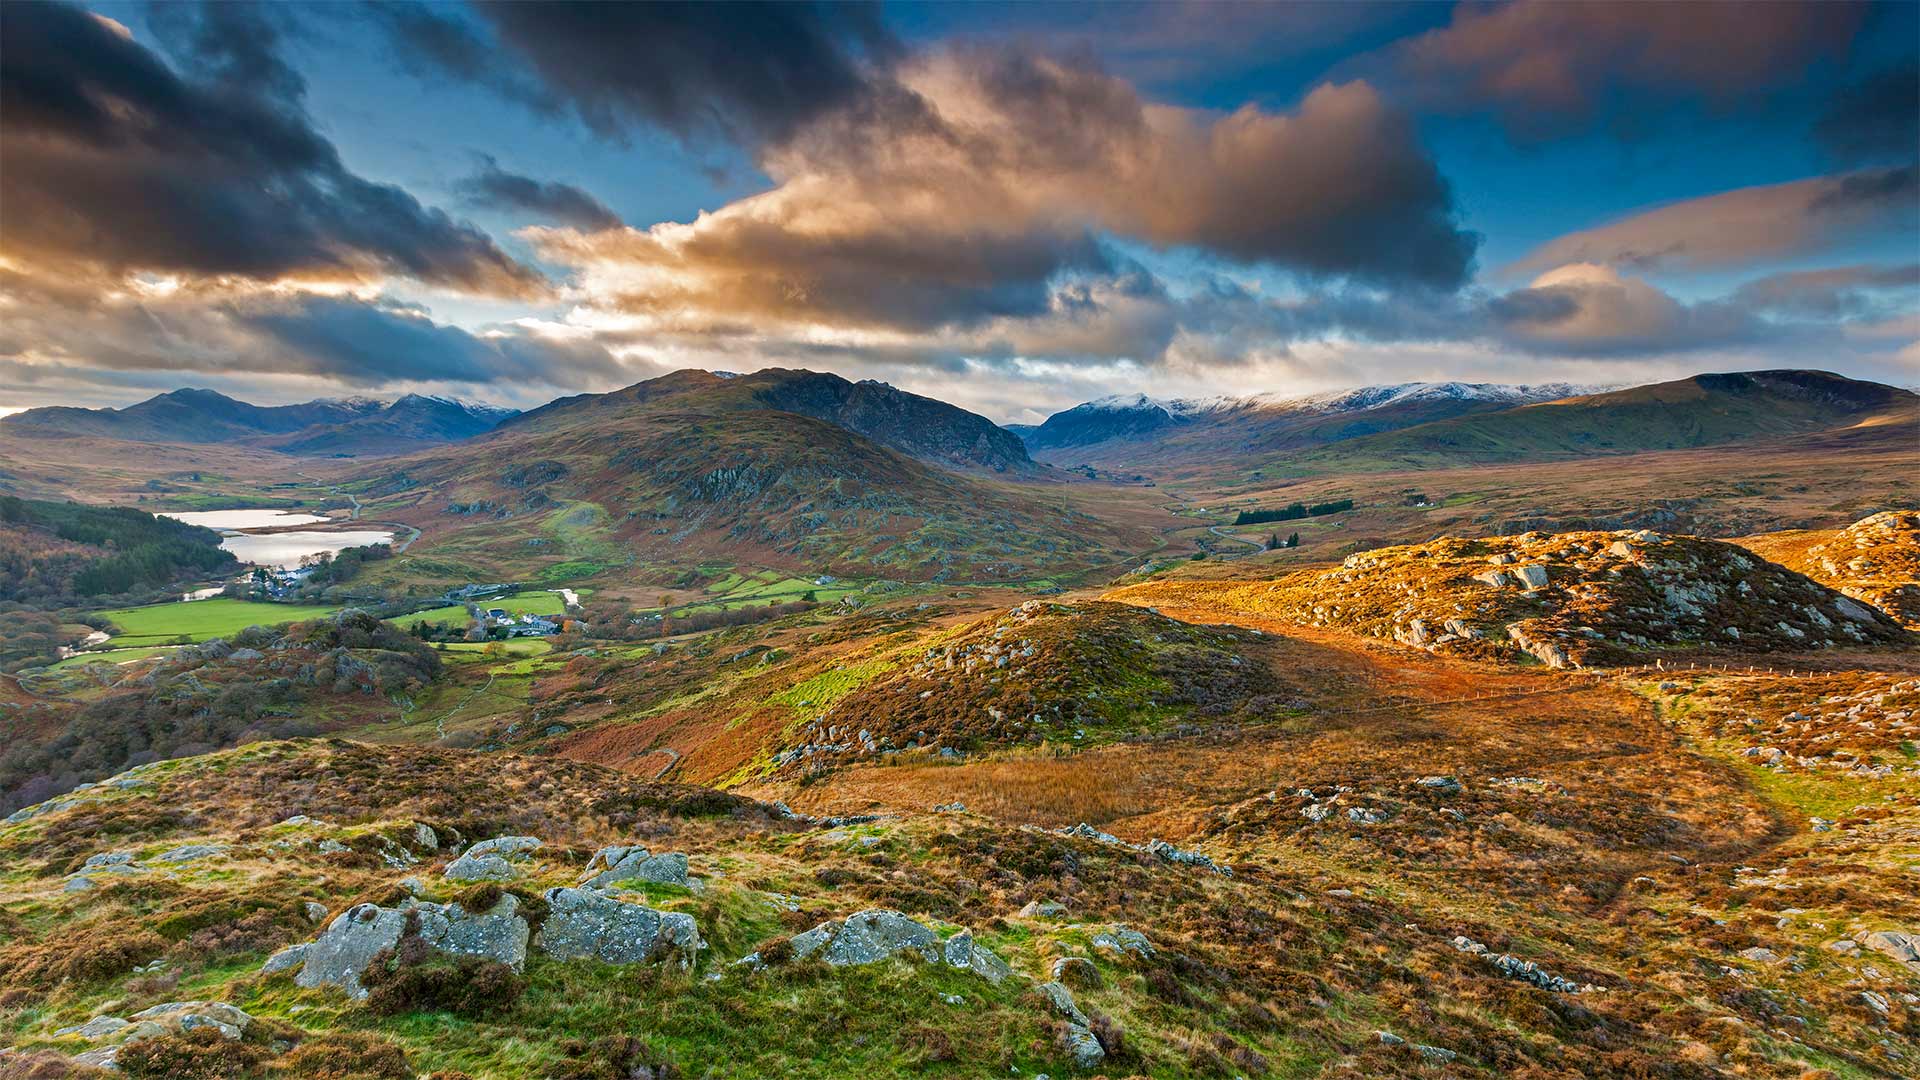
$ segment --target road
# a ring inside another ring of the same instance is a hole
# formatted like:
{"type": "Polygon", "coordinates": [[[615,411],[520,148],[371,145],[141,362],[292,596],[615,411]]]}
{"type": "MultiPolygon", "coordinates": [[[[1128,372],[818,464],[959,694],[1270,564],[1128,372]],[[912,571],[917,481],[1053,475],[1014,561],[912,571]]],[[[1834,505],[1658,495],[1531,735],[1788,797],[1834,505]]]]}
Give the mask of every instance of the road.
{"type": "Polygon", "coordinates": [[[1237,535],[1224,531],[1224,527],[1216,525],[1209,528],[1210,532],[1217,536],[1240,543],[1246,544],[1253,548],[1255,552],[1262,552],[1268,549],[1264,544],[1246,539],[1237,535]]]}
{"type": "MultiPolygon", "coordinates": [[[[372,523],[391,527],[397,530],[403,530],[409,535],[393,548],[395,554],[403,554],[421,535],[421,529],[403,523],[387,521],[377,521],[372,523]]],[[[327,485],[325,490],[336,496],[344,496],[351,504],[349,521],[359,521],[363,506],[354,494],[341,492],[338,485],[327,485]]],[[[302,472],[296,474],[319,484],[319,479],[302,472]]]]}

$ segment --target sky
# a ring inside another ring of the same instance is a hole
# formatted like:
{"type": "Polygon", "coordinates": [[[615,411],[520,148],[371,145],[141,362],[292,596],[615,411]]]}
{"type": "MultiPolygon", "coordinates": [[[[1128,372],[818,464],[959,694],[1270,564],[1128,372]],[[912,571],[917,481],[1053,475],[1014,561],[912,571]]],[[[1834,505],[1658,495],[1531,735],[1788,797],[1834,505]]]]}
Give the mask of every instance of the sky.
{"type": "Polygon", "coordinates": [[[44,404],[121,405],[186,385],[265,403],[424,391],[527,408],[562,394],[609,390],[681,368],[803,367],[884,381],[1019,423],[1104,395],[1286,394],[1422,379],[1621,385],[1712,371],[1804,366],[1911,386],[1920,374],[1920,3],[1762,3],[858,4],[40,3],[0,3],[0,412],[44,404]]]}

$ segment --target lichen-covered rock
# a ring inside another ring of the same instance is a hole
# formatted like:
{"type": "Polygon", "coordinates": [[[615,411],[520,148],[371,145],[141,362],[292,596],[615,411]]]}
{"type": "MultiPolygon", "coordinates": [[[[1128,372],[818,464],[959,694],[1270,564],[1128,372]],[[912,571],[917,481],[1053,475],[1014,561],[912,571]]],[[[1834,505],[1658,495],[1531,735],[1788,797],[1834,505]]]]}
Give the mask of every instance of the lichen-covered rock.
{"type": "Polygon", "coordinates": [[[590,876],[583,883],[585,887],[602,888],[623,881],[638,881],[686,887],[690,886],[687,855],[679,853],[652,854],[642,846],[616,846],[601,849],[587,866],[590,876]]]}
{"type": "Polygon", "coordinates": [[[1150,940],[1140,932],[1122,924],[1115,924],[1110,930],[1094,934],[1092,944],[1095,950],[1125,955],[1129,954],[1142,959],[1151,959],[1156,951],[1150,940]]]}
{"type": "Polygon", "coordinates": [[[457,904],[444,905],[411,901],[401,907],[387,908],[363,903],[336,917],[302,956],[295,982],[302,986],[338,985],[355,999],[367,995],[359,977],[374,955],[397,944],[411,923],[420,938],[438,951],[493,959],[519,970],[524,963],[529,932],[527,921],[518,914],[518,899],[508,893],[488,912],[472,915],[457,904]]]}
{"type": "Polygon", "coordinates": [[[1057,957],[1051,966],[1049,974],[1052,981],[1070,986],[1077,986],[1084,989],[1097,988],[1102,985],[1102,979],[1097,967],[1089,960],[1084,957],[1074,956],[1057,957]]]}
{"type": "Polygon", "coordinates": [[[538,838],[523,836],[505,836],[477,843],[446,867],[444,875],[448,880],[471,881],[509,881],[519,873],[514,863],[523,860],[526,854],[543,846],[538,838]]]}
{"type": "Polygon", "coordinates": [[[825,922],[791,939],[792,954],[800,960],[818,953],[825,962],[836,966],[872,963],[901,952],[914,951],[930,962],[941,960],[942,948],[939,936],[931,929],[897,911],[873,909],[852,914],[845,919],[825,922]]]}
{"type": "Polygon", "coordinates": [[[970,933],[962,931],[947,940],[942,948],[943,959],[948,966],[968,970],[985,978],[997,985],[1012,974],[1010,966],[990,950],[976,942],[970,933]]]}
{"type": "Polygon", "coordinates": [[[535,941],[536,948],[556,959],[588,958],[615,964],[667,961],[690,967],[703,945],[694,918],[683,913],[662,912],[585,888],[553,888],[545,894],[550,910],[535,941]]]}

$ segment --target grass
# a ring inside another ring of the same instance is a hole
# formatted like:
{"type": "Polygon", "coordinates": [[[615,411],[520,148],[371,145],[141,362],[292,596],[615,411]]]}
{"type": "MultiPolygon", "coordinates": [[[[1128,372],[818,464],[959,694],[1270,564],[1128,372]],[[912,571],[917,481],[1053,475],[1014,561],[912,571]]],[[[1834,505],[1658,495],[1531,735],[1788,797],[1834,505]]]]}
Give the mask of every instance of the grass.
{"type": "Polygon", "coordinates": [[[145,646],[128,648],[87,651],[61,660],[47,667],[47,670],[57,671],[81,666],[91,663],[106,663],[117,664],[141,659],[167,651],[167,646],[145,646]]]}
{"type": "Polygon", "coordinates": [[[332,614],[338,608],[325,605],[289,605],[257,603],[221,597],[193,602],[173,602],[99,612],[119,629],[112,640],[122,644],[163,644],[184,637],[194,643],[227,636],[253,625],[274,625],[332,614]]]}
{"type": "MultiPolygon", "coordinates": [[[[563,598],[557,593],[543,591],[522,593],[480,602],[482,610],[500,608],[516,616],[521,614],[552,615],[563,614],[565,607],[563,598]]],[[[395,618],[391,621],[400,627],[411,627],[418,624],[442,622],[463,625],[468,619],[465,605],[448,605],[395,618]]]]}

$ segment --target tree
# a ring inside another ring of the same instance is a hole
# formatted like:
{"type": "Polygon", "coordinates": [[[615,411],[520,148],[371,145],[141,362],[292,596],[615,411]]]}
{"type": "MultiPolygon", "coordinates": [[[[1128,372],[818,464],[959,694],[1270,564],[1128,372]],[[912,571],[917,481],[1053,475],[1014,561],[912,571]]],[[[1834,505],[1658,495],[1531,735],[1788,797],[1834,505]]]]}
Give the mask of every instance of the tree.
{"type": "Polygon", "coordinates": [[[1277,532],[1271,534],[1266,544],[1266,548],[1270,550],[1281,548],[1281,542],[1277,532]]]}
{"type": "Polygon", "coordinates": [[[1288,548],[1298,548],[1300,541],[1299,533],[1295,532],[1289,535],[1285,546],[1288,548]]]}
{"type": "Polygon", "coordinates": [[[808,589],[803,595],[802,600],[809,603],[817,602],[817,590],[808,589]]]}

